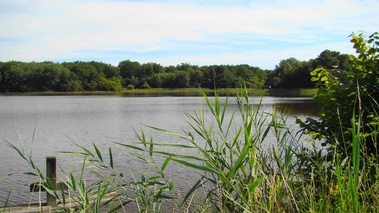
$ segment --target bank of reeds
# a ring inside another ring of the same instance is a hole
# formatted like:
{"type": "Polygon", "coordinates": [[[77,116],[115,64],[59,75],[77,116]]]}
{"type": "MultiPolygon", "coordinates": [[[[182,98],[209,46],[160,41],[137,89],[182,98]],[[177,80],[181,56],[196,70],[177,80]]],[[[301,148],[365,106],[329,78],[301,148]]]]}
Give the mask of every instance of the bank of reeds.
{"type": "MultiPolygon", "coordinates": [[[[80,151],[67,153],[82,158],[82,171],[78,174],[71,172],[63,172],[69,190],[64,192],[51,191],[51,187],[29,156],[15,146],[11,145],[31,167],[33,172],[29,173],[40,177],[42,186],[48,190],[66,204],[66,211],[97,212],[101,209],[111,211],[128,212],[132,209],[137,212],[376,212],[379,205],[378,156],[365,154],[365,139],[360,132],[361,126],[359,116],[352,115],[351,142],[352,154],[344,158],[336,152],[327,158],[320,146],[310,138],[294,131],[286,125],[286,119],[275,111],[267,112],[261,110],[259,105],[253,105],[246,90],[240,90],[236,98],[240,108],[231,115],[227,114],[228,99],[222,104],[216,92],[213,100],[203,93],[207,108],[200,108],[197,113],[187,115],[189,128],[180,133],[149,126],[149,128],[176,138],[173,142],[158,141],[142,132],[138,134],[139,143],[116,143],[128,154],[138,159],[152,169],[137,173],[121,171],[114,166],[112,149],[101,151],[94,143],[92,147],[84,147],[75,142],[80,151]],[[179,164],[193,171],[198,177],[187,191],[179,193],[176,189],[176,183],[172,181],[166,171],[174,163],[179,164]],[[88,170],[98,177],[94,183],[86,183],[83,173],[88,170]],[[111,192],[117,192],[117,196],[105,203],[101,203],[102,196],[111,192]],[[74,209],[69,206],[68,200],[73,200],[81,204],[79,208],[74,209]]],[[[377,141],[377,134],[370,134],[373,140],[377,141]]],[[[374,125],[372,131],[377,133],[378,127],[374,125]]]]}

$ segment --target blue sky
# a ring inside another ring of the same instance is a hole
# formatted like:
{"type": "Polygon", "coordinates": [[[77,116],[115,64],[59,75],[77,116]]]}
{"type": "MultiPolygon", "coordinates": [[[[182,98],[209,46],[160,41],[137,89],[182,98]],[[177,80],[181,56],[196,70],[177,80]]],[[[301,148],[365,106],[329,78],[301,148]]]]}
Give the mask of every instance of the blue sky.
{"type": "Polygon", "coordinates": [[[52,61],[56,62],[71,61],[99,61],[116,65],[123,60],[160,63],[165,66],[186,63],[197,65],[228,64],[246,64],[272,70],[281,60],[294,57],[300,60],[315,58],[326,48],[344,53],[354,53],[348,37],[352,32],[365,31],[367,35],[378,30],[379,22],[379,1],[375,0],[225,0],[26,0],[0,0],[0,61],[16,60],[21,61],[52,61]]]}

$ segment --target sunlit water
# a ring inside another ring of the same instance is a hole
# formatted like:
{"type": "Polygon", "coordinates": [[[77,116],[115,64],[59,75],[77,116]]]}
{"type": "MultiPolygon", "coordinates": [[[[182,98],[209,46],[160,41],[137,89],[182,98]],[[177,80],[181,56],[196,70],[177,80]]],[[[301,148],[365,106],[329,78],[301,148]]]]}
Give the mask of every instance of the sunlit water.
{"type": "MultiPolygon", "coordinates": [[[[116,167],[127,175],[129,174],[129,169],[138,176],[140,172],[146,171],[148,167],[126,153],[126,149],[113,142],[130,144],[138,141],[136,134],[144,130],[147,136],[153,136],[154,140],[169,142],[176,142],[172,137],[168,137],[148,128],[144,124],[158,127],[181,133],[190,130],[185,113],[194,114],[206,104],[202,97],[129,97],[107,96],[0,96],[0,207],[4,205],[9,196],[8,205],[25,204],[38,201],[38,193],[28,193],[30,183],[38,181],[38,178],[22,174],[32,170],[16,151],[10,148],[8,142],[13,144],[23,150],[27,155],[31,154],[36,165],[45,173],[45,160],[47,156],[55,155],[60,166],[67,170],[72,169],[78,169],[81,165],[73,163],[73,157],[59,152],[64,151],[80,151],[73,141],[90,149],[94,142],[104,154],[106,161],[108,148],[112,146],[116,167]]],[[[296,128],[294,114],[301,117],[316,116],[316,111],[311,99],[307,98],[288,98],[264,97],[261,104],[264,111],[272,111],[274,107],[288,114],[288,123],[296,128]]],[[[170,176],[179,190],[188,188],[191,181],[195,179],[196,174],[172,163],[169,167],[170,176]]],[[[235,98],[230,98],[227,114],[230,116],[238,107],[235,98]]],[[[262,98],[252,98],[254,103],[259,103],[262,98]]],[[[63,174],[58,174],[58,179],[63,178],[63,174]]],[[[238,126],[238,113],[236,121],[238,126]]],[[[223,102],[226,98],[221,98],[223,102]]]]}

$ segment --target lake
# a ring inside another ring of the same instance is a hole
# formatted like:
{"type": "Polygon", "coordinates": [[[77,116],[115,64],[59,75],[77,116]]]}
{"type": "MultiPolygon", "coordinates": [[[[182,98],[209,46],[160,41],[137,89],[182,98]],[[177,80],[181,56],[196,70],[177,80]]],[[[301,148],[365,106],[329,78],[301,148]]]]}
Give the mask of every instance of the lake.
{"type": "MultiPolygon", "coordinates": [[[[129,144],[138,141],[135,132],[145,131],[146,135],[152,135],[155,140],[171,142],[174,140],[144,126],[144,124],[179,132],[190,129],[189,125],[185,122],[186,118],[185,112],[193,114],[206,104],[202,97],[131,97],[109,96],[8,96],[2,95],[0,99],[0,189],[0,207],[4,204],[11,190],[10,199],[7,205],[25,204],[31,201],[38,201],[38,192],[30,199],[29,184],[39,180],[35,178],[22,173],[32,171],[25,161],[18,155],[16,151],[10,148],[8,142],[24,149],[26,153],[31,153],[36,164],[44,173],[45,157],[53,155],[57,156],[58,164],[65,169],[77,169],[79,164],[73,164],[71,156],[58,153],[62,151],[79,151],[78,147],[72,145],[74,141],[88,148],[94,143],[106,154],[108,147],[112,147],[115,157],[115,162],[118,167],[126,166],[136,172],[145,170],[145,166],[126,154],[125,149],[113,143],[116,142],[129,144]]],[[[262,110],[271,111],[275,108],[288,115],[288,123],[296,128],[294,114],[303,118],[308,116],[317,117],[317,110],[311,98],[262,97],[262,110]]],[[[183,180],[183,176],[190,180],[192,175],[170,164],[173,179],[179,181],[178,187],[186,187],[187,182],[183,180]]],[[[227,112],[230,116],[238,107],[235,98],[231,97],[227,112]]],[[[253,103],[261,102],[261,97],[253,97],[253,103]]],[[[58,179],[63,177],[58,174],[58,179]]],[[[221,101],[226,99],[222,96],[221,101]]]]}

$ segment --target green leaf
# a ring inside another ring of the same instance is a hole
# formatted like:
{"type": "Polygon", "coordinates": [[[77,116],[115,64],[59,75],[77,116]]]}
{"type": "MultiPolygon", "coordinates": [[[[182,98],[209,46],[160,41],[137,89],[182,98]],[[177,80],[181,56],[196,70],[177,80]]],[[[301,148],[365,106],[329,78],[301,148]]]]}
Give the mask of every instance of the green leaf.
{"type": "Polygon", "coordinates": [[[70,172],[70,185],[72,189],[72,190],[76,191],[77,186],[77,182],[75,177],[74,176],[72,172],[70,172]]]}
{"type": "Polygon", "coordinates": [[[152,158],[153,153],[153,149],[154,143],[153,145],[153,140],[151,137],[150,141],[149,150],[149,154],[152,158]]]}
{"type": "Polygon", "coordinates": [[[147,125],[145,125],[145,126],[158,131],[163,133],[166,134],[180,138],[187,140],[188,140],[192,139],[188,136],[184,136],[178,133],[177,133],[167,130],[156,127],[151,126],[147,125]]]}
{"type": "Polygon", "coordinates": [[[84,147],[78,144],[79,143],[74,143],[74,144],[83,150],[86,154],[91,156],[94,157],[95,157],[93,153],[84,147]]]}
{"type": "Polygon", "coordinates": [[[172,158],[171,156],[167,158],[163,164],[161,169],[163,172],[172,158]]]}
{"type": "Polygon", "coordinates": [[[221,122],[222,124],[226,113],[226,112],[228,104],[228,97],[226,97],[226,98],[223,109],[221,118],[221,122]]]}
{"type": "Polygon", "coordinates": [[[374,48],[370,48],[368,51],[369,56],[370,55],[374,55],[376,53],[376,49],[374,48]]]}
{"type": "Polygon", "coordinates": [[[258,179],[254,181],[254,183],[250,185],[249,190],[251,193],[263,180],[264,176],[262,174],[258,179]]]}
{"type": "Polygon", "coordinates": [[[88,157],[88,153],[78,152],[65,151],[61,151],[58,153],[63,154],[74,155],[78,156],[82,156],[87,155],[88,157]]]}
{"type": "Polygon", "coordinates": [[[136,150],[140,151],[144,151],[145,150],[141,148],[133,145],[125,144],[116,142],[116,144],[130,148],[136,150]]]}
{"type": "Polygon", "coordinates": [[[167,195],[159,194],[161,195],[157,195],[156,198],[156,199],[171,200],[174,198],[172,197],[167,195]]]}
{"type": "Polygon", "coordinates": [[[142,155],[135,153],[129,153],[129,154],[134,156],[138,158],[144,162],[148,163],[149,164],[154,166],[155,164],[151,161],[142,155]]]}
{"type": "Polygon", "coordinates": [[[101,162],[103,162],[103,159],[101,153],[95,144],[94,142],[93,145],[97,155],[101,162]]]}
{"type": "Polygon", "coordinates": [[[165,143],[155,143],[154,146],[167,147],[182,148],[192,148],[190,149],[196,148],[196,146],[181,144],[165,143]]]}
{"type": "Polygon", "coordinates": [[[200,187],[202,186],[202,179],[199,179],[191,188],[187,193],[184,198],[182,202],[182,206],[186,201],[187,203],[188,198],[200,187]]]}
{"type": "Polygon", "coordinates": [[[25,172],[22,174],[34,176],[38,176],[38,175],[32,172],[25,172]]]}
{"type": "Polygon", "coordinates": [[[207,166],[199,165],[195,164],[185,161],[177,159],[172,158],[172,161],[174,161],[188,167],[198,170],[202,171],[209,172],[216,174],[220,173],[217,170],[207,166]]]}
{"type": "Polygon", "coordinates": [[[212,113],[214,116],[215,112],[211,102],[208,97],[204,92],[203,94],[202,94],[205,99],[208,106],[208,108],[212,113]]]}
{"type": "Polygon", "coordinates": [[[250,147],[249,149],[250,143],[246,144],[245,144],[237,160],[227,174],[227,178],[229,178],[229,179],[236,174],[236,171],[241,168],[241,165],[243,168],[242,161],[244,160],[250,149],[250,147]]]}
{"type": "Polygon", "coordinates": [[[205,159],[203,157],[195,155],[186,155],[170,153],[168,152],[157,151],[154,153],[159,154],[166,156],[174,157],[183,159],[194,160],[201,161],[205,161],[205,159]]]}
{"type": "Polygon", "coordinates": [[[274,157],[277,164],[279,168],[279,169],[283,169],[283,167],[278,155],[277,154],[275,147],[272,148],[274,157]]]}
{"type": "Polygon", "coordinates": [[[7,141],[6,141],[11,148],[15,150],[16,150],[17,153],[26,161],[28,161],[23,152],[21,152],[21,150],[16,147],[16,146],[11,143],[7,141]]]}
{"type": "Polygon", "coordinates": [[[114,168],[113,161],[113,157],[111,147],[109,147],[109,153],[110,161],[110,165],[112,169],[114,168]]]}
{"type": "Polygon", "coordinates": [[[169,190],[173,190],[174,186],[174,184],[172,180],[169,181],[169,187],[168,185],[169,189],[169,190]]]}

